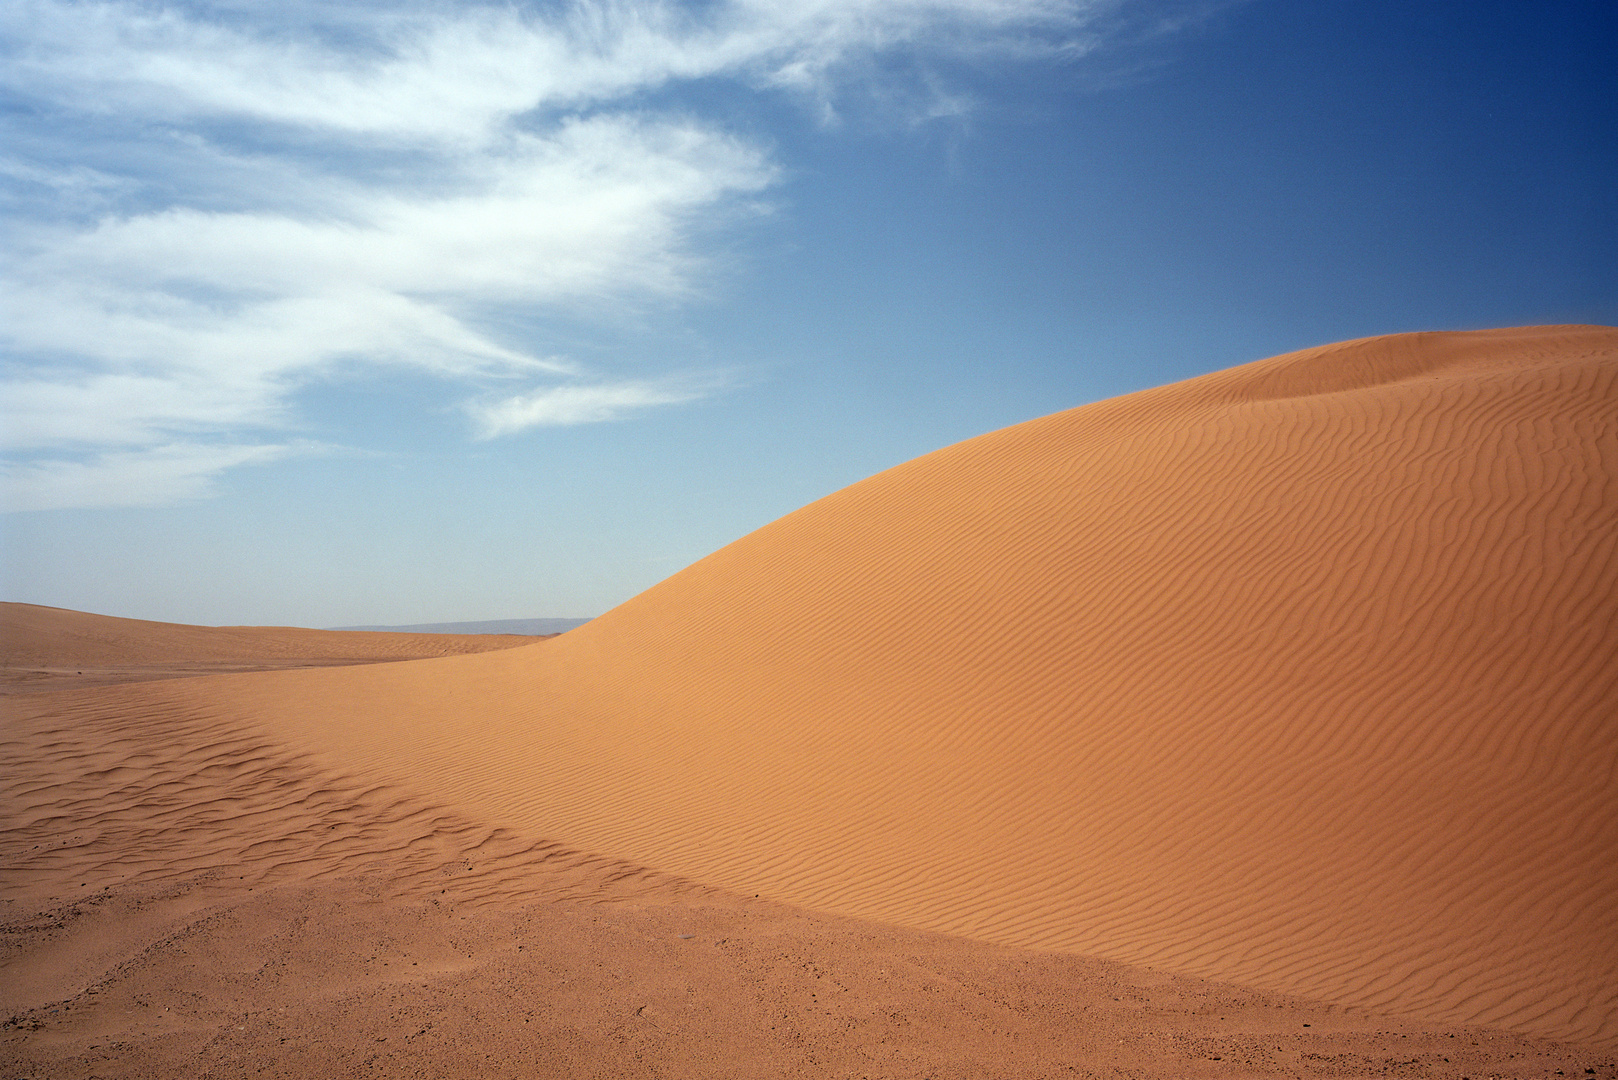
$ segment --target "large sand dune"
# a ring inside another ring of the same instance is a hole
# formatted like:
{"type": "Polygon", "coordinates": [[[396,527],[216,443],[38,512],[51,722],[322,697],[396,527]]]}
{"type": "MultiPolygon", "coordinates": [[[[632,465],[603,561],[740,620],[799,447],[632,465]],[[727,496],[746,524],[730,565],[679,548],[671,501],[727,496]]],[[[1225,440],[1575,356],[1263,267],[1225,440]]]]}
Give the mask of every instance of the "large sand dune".
{"type": "Polygon", "coordinates": [[[861,482],[763,528],[566,636],[526,648],[398,665],[233,675],[118,688],[120,716],[207,717],[327,768],[386,779],[446,812],[719,886],[818,909],[1019,946],[1084,953],[1344,1004],[1607,1045],[1618,1041],[1618,330],[1575,327],[1377,338],[1300,352],[1032,421],[947,448],[861,482]]]}

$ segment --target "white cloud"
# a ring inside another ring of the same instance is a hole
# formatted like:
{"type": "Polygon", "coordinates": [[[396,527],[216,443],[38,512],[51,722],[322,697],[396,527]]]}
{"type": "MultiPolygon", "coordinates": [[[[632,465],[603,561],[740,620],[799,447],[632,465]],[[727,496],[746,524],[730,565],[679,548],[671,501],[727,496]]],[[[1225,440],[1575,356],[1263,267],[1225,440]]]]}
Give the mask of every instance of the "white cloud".
{"type": "Polygon", "coordinates": [[[1117,6],[1116,0],[733,0],[693,8],[666,0],[601,0],[573,3],[542,16],[507,6],[423,8],[344,26],[347,48],[323,42],[315,35],[291,39],[281,27],[231,27],[126,3],[64,3],[59,0],[16,0],[0,23],[7,36],[23,42],[3,78],[15,85],[83,110],[131,109],[157,116],[231,115],[387,138],[473,139],[496,132],[507,118],[536,109],[606,103],[672,81],[730,74],[781,85],[817,84],[848,59],[919,41],[960,52],[1082,49],[1086,19],[1117,6]]]}
{"type": "Polygon", "coordinates": [[[48,510],[81,507],[133,507],[165,505],[210,495],[216,477],[225,470],[247,464],[265,464],[299,451],[287,445],[176,444],[102,453],[83,459],[59,459],[30,462],[0,462],[0,504],[13,511],[48,510]]]}
{"type": "Polygon", "coordinates": [[[690,212],[764,187],[772,172],[757,150],[689,123],[608,116],[562,122],[545,138],[517,132],[475,163],[477,175],[447,194],[427,198],[339,179],[331,185],[322,216],[211,212],[182,207],[101,222],[91,229],[35,228],[24,251],[11,257],[0,295],[6,337],[18,355],[56,357],[11,375],[0,406],[0,444],[13,447],[155,444],[176,432],[280,426],[289,390],[344,363],[391,364],[460,379],[578,373],[575,364],[519,348],[478,328],[464,312],[499,304],[564,306],[632,294],[679,295],[701,262],[686,246],[681,219],[690,212]]]}
{"type": "Polygon", "coordinates": [[[477,424],[480,437],[487,439],[538,426],[563,426],[612,420],[652,406],[689,402],[705,395],[705,390],[696,386],[646,382],[622,382],[607,384],[588,384],[555,386],[486,403],[470,403],[465,407],[477,424]]]}
{"type": "Polygon", "coordinates": [[[352,365],[416,369],[460,385],[478,435],[486,439],[537,425],[589,423],[702,397],[715,386],[585,371],[544,341],[545,318],[690,295],[707,270],[700,239],[711,225],[750,207],[778,175],[764,150],[697,118],[650,110],[640,95],[679,80],[719,77],[828,95],[843,69],[880,50],[903,46],[963,52],[1078,49],[1087,17],[1110,5],[1086,0],[729,0],[692,9],[660,0],[583,0],[540,14],[510,6],[178,8],[138,3],[18,0],[0,7],[0,87],[38,106],[6,117],[12,147],[0,177],[31,192],[9,201],[11,243],[0,257],[0,339],[7,349],[0,391],[0,446],[62,456],[9,465],[5,507],[125,504],[196,496],[219,470],[281,456],[296,392],[352,365]],[[502,398],[494,387],[519,379],[532,389],[502,398]]]}

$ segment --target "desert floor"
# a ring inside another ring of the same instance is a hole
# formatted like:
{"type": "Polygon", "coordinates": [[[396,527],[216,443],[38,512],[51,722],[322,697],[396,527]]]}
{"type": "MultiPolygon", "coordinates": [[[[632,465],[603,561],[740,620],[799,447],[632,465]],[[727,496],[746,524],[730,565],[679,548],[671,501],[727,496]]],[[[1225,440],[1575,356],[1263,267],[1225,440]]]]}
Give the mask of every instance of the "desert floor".
{"type": "Polygon", "coordinates": [[[1529,1038],[1486,1028],[1439,1025],[1076,955],[1001,946],[833,915],[720,890],[465,820],[355,775],[336,775],[244,734],[184,717],[124,713],[118,687],[53,691],[8,697],[3,745],[6,773],[0,1059],[5,1077],[423,1076],[428,1077],[1140,1077],[1367,1076],[1468,1077],[1618,1076],[1612,1049],[1529,1038]]]}

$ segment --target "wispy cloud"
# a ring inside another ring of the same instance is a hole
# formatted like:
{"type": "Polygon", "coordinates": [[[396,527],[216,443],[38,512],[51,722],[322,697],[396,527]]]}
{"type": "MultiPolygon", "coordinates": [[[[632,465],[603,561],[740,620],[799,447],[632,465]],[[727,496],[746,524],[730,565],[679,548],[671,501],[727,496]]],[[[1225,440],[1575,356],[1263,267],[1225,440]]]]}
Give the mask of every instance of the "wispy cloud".
{"type": "Polygon", "coordinates": [[[95,453],[81,458],[57,458],[35,461],[0,461],[0,504],[14,511],[66,509],[80,507],[134,507],[167,505],[211,494],[215,478],[223,471],[246,464],[264,464],[315,448],[292,445],[252,444],[173,443],[132,450],[95,453]]]}
{"type": "Polygon", "coordinates": [[[688,296],[708,267],[700,239],[713,224],[752,206],[778,176],[766,150],[696,116],[655,108],[647,95],[678,81],[721,78],[748,92],[780,87],[827,101],[873,52],[901,48],[962,52],[1082,52],[1091,20],[1117,4],[1070,0],[735,0],[688,7],[656,0],[586,0],[541,10],[508,6],[240,6],[17,0],[0,10],[0,89],[23,106],[4,113],[3,211],[12,240],[0,260],[4,352],[0,443],[20,457],[7,464],[7,508],[142,503],[197,496],[220,470],[285,455],[295,392],[339,370],[362,364],[427,372],[461,388],[477,437],[491,438],[538,425],[596,422],[703,397],[715,385],[608,376],[559,357],[544,333],[546,315],[601,311],[607,304],[688,296]]]}
{"type": "Polygon", "coordinates": [[[343,19],[337,35],[321,35],[319,22],[252,26],[130,4],[19,0],[0,26],[23,45],[13,52],[10,81],[65,105],[90,112],[131,110],[172,119],[225,114],[381,138],[473,140],[495,134],[508,118],[543,107],[598,105],[671,82],[727,74],[763,84],[806,86],[830,83],[840,65],[907,44],[965,53],[1085,50],[1090,43],[1082,30],[1095,18],[1118,7],[1116,0],[748,0],[689,5],[656,0],[586,0],[535,12],[503,5],[401,8],[343,19]]]}
{"type": "Polygon", "coordinates": [[[705,396],[706,390],[700,386],[664,381],[561,385],[487,402],[468,402],[467,410],[476,422],[480,437],[487,439],[538,426],[564,426],[613,420],[653,406],[683,403],[705,396]]]}

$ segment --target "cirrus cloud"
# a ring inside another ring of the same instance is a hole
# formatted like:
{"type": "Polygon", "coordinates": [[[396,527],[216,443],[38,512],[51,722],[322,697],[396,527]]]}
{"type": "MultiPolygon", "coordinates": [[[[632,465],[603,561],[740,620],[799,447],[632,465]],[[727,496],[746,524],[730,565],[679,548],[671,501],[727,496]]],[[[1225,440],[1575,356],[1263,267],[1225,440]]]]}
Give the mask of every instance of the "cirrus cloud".
{"type": "Polygon", "coordinates": [[[629,381],[607,384],[573,384],[554,386],[493,401],[468,403],[467,410],[477,424],[481,438],[487,439],[537,426],[564,426],[614,420],[649,407],[687,402],[704,396],[705,391],[699,387],[669,382],[645,382],[629,381]]]}
{"type": "Polygon", "coordinates": [[[1066,0],[732,0],[689,6],[650,0],[588,0],[542,8],[471,5],[249,6],[19,0],[0,13],[0,88],[12,103],[0,119],[9,155],[0,161],[10,245],[0,257],[0,446],[13,455],[3,472],[5,508],[151,504],[203,494],[220,471],[297,452],[295,394],[352,366],[427,372],[459,396],[476,438],[495,438],[535,426],[603,421],[705,397],[722,381],[603,373],[560,355],[546,322],[645,301],[668,304],[696,294],[713,264],[701,242],[717,227],[758,212],[779,172],[767,149],[688,112],[654,107],[655,91],[686,80],[725,79],[749,94],[782,87],[826,102],[863,59],[885,50],[1070,54],[1090,48],[1089,27],[1116,4],[1066,0]]]}

